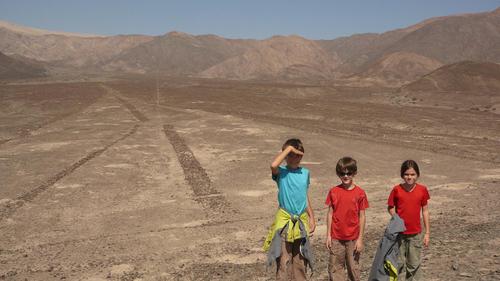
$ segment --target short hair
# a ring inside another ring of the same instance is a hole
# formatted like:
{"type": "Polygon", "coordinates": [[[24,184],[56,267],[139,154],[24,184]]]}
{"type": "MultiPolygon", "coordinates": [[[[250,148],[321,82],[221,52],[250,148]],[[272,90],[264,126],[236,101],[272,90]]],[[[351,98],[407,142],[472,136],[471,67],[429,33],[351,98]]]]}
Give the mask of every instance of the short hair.
{"type": "Polygon", "coordinates": [[[304,153],[305,152],[304,149],[303,145],[300,139],[296,138],[293,138],[289,139],[283,144],[282,149],[283,151],[286,147],[291,146],[300,151],[304,153]]]}
{"type": "Polygon", "coordinates": [[[353,174],[356,174],[357,172],[357,161],[351,157],[344,157],[338,160],[336,167],[336,174],[339,176],[347,170],[349,172],[353,174]]]}
{"type": "Polygon", "coordinates": [[[401,170],[400,175],[402,179],[404,175],[404,174],[408,169],[413,168],[418,176],[420,176],[420,173],[418,164],[413,160],[407,160],[403,162],[401,166],[401,170]]]}

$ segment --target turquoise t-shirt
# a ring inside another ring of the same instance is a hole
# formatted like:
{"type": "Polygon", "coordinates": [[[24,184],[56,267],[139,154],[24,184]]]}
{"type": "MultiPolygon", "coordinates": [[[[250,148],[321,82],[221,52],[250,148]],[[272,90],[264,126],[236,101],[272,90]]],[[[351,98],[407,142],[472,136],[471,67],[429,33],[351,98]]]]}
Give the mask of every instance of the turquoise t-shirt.
{"type": "Polygon", "coordinates": [[[294,215],[299,215],[303,213],[307,207],[307,192],[310,181],[309,170],[306,168],[300,167],[294,170],[289,169],[283,166],[279,166],[279,175],[272,175],[273,180],[277,182],[278,188],[278,198],[279,206],[294,215]]]}

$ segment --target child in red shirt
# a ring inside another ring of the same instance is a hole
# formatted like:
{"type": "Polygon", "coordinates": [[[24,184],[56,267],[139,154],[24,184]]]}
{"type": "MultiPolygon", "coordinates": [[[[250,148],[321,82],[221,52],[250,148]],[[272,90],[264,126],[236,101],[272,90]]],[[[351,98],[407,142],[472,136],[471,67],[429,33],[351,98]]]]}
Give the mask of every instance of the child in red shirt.
{"type": "Polygon", "coordinates": [[[402,163],[401,170],[401,177],[405,182],[394,186],[388,199],[388,210],[391,215],[397,214],[403,219],[406,229],[399,238],[398,242],[399,248],[399,276],[405,275],[407,281],[417,280],[421,279],[420,274],[421,253],[422,243],[426,248],[429,244],[430,236],[430,230],[428,204],[430,197],[426,186],[418,184],[417,180],[420,175],[419,167],[415,161],[411,160],[407,160],[402,163]],[[424,236],[422,241],[421,229],[421,220],[420,213],[422,213],[425,230],[424,236]]]}
{"type": "Polygon", "coordinates": [[[342,183],[331,188],[326,199],[326,203],[329,207],[327,218],[327,232],[326,245],[330,254],[328,270],[330,280],[340,281],[345,280],[346,275],[344,271],[347,267],[347,273],[349,280],[354,281],[360,280],[360,254],[363,249],[363,237],[365,225],[365,210],[368,206],[367,197],[363,189],[353,183],[353,179],[357,172],[357,161],[350,157],[343,157],[338,162],[336,168],[336,172],[342,183]]]}

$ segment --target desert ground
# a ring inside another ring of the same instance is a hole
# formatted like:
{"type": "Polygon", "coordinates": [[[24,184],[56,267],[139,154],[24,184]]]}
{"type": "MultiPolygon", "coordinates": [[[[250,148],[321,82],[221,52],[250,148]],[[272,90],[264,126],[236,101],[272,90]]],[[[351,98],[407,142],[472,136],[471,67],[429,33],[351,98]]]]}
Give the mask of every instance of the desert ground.
{"type": "Polygon", "coordinates": [[[274,280],[274,268],[266,268],[262,244],[277,207],[277,189],[270,176],[269,164],[287,138],[297,137],[303,140],[306,152],[302,164],[311,170],[310,197],[319,224],[313,238],[315,270],[311,280],[327,280],[327,252],[324,246],[326,209],[324,203],[329,188],[338,182],[334,170],[337,159],[348,154],[358,160],[359,172],[355,181],[366,191],[369,201],[365,245],[362,261],[363,279],[367,277],[375,251],[389,217],[386,211],[386,201],[392,186],[400,182],[399,167],[403,160],[414,159],[419,162],[422,174],[420,181],[430,189],[431,243],[423,252],[424,280],[500,280],[500,155],[500,116],[497,108],[476,106],[453,95],[413,97],[400,95],[387,88],[361,88],[323,84],[285,84],[266,82],[244,82],[165,77],[124,76],[100,81],[30,81],[0,84],[0,280],[274,280]]]}

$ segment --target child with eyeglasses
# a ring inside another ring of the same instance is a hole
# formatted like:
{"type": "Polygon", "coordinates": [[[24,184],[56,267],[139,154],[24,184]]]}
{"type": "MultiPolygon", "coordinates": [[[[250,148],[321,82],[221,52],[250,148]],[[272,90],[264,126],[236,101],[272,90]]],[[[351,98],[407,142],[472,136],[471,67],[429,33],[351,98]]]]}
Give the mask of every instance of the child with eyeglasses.
{"type": "Polygon", "coordinates": [[[418,165],[414,160],[405,160],[401,166],[400,175],[404,182],[393,187],[388,199],[388,210],[391,215],[398,214],[404,222],[406,230],[398,237],[399,253],[399,266],[398,270],[399,276],[405,276],[405,280],[421,280],[421,273],[420,268],[422,243],[426,248],[429,244],[430,238],[430,230],[428,204],[430,197],[426,186],[417,183],[420,172],[418,165]],[[422,238],[421,215],[422,213],[425,232],[422,238]]]}
{"type": "Polygon", "coordinates": [[[346,269],[349,280],[354,281],[360,280],[360,255],[363,250],[363,238],[366,218],[364,209],[368,208],[368,201],[365,191],[354,183],[354,178],[357,173],[357,164],[356,160],[350,157],[343,157],[338,162],[336,166],[336,173],[342,183],[331,188],[327,196],[325,205],[329,206],[327,217],[327,225],[326,246],[330,254],[328,267],[329,279],[337,281],[346,280],[346,269]]]}

